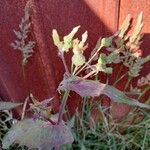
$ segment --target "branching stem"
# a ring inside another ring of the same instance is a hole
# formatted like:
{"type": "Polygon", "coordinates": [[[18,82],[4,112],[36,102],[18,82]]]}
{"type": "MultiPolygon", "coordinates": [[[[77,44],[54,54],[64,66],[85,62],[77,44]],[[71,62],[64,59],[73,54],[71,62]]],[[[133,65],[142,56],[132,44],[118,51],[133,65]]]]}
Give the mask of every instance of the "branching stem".
{"type": "Polygon", "coordinates": [[[80,70],[75,74],[77,75],[87,66],[88,66],[98,53],[101,49],[103,46],[100,46],[96,52],[94,54],[88,61],[88,62],[85,63],[84,66],[80,68],[80,70]]]}

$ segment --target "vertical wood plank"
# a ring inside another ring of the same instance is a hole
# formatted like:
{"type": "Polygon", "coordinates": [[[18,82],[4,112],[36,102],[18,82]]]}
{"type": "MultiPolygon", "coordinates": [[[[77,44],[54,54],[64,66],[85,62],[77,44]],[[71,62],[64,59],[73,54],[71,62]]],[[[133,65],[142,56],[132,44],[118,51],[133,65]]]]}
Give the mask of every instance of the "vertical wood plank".
{"type": "MultiPolygon", "coordinates": [[[[149,45],[150,37],[150,25],[149,27],[150,21],[150,1],[148,0],[121,0],[120,5],[119,21],[119,25],[121,25],[123,21],[127,15],[127,14],[131,14],[131,15],[133,18],[133,26],[135,25],[136,19],[138,14],[142,11],[143,11],[143,15],[144,25],[142,32],[144,35],[143,40],[143,44],[142,42],[141,48],[143,51],[143,56],[150,54],[150,43],[149,45]]],[[[114,103],[112,103],[112,107],[111,111],[115,119],[116,118],[122,118],[130,109],[130,107],[126,105],[122,105],[114,103]]],[[[149,74],[149,67],[150,63],[146,64],[142,70],[142,71],[141,75],[145,76],[148,72],[149,74]]],[[[121,83],[122,85],[126,83],[126,80],[125,80],[121,83]]],[[[149,97],[150,91],[149,93],[145,98],[145,99],[149,97]]]]}
{"type": "MultiPolygon", "coordinates": [[[[60,33],[63,36],[71,30],[74,26],[81,25],[81,29],[78,35],[79,37],[86,30],[90,31],[89,32],[88,44],[90,45],[86,53],[87,57],[88,56],[98,40],[99,36],[104,36],[111,35],[112,32],[116,31],[118,24],[119,0],[39,0],[29,0],[32,11],[31,22],[32,20],[32,31],[31,36],[36,43],[35,53],[30,59],[28,64],[26,68],[27,74],[27,82],[28,87],[35,97],[42,99],[55,95],[57,87],[62,78],[64,71],[62,63],[58,57],[56,48],[53,44],[51,37],[51,32],[53,28],[57,28],[60,33]]],[[[0,70],[1,84],[4,84],[0,87],[5,89],[6,93],[2,95],[5,99],[7,94],[8,94],[9,99],[22,100],[26,97],[28,92],[24,84],[23,79],[21,67],[21,59],[19,51],[13,51],[9,44],[16,39],[12,29],[18,29],[18,25],[23,14],[24,1],[10,0],[5,1],[0,1],[0,10],[2,15],[0,17],[0,26],[2,30],[2,33],[0,37],[1,42],[0,47],[0,70]]],[[[74,96],[70,101],[68,105],[69,105],[70,109],[75,109],[75,105],[79,105],[78,96],[74,96]]],[[[71,55],[66,56],[68,65],[70,66],[70,61],[71,55]]]]}
{"type": "MultiPolygon", "coordinates": [[[[63,36],[69,32],[70,32],[73,27],[81,24],[81,28],[78,35],[79,36],[86,30],[88,31],[89,35],[88,39],[89,47],[86,53],[88,56],[90,52],[94,47],[97,41],[100,36],[104,36],[111,35],[112,32],[116,31],[117,27],[118,19],[119,4],[119,0],[115,1],[113,0],[109,1],[101,0],[73,0],[75,1],[69,0],[50,0],[44,1],[46,0],[40,0],[42,1],[38,1],[43,22],[44,25],[42,29],[42,34],[44,34],[45,38],[45,43],[47,43],[49,50],[49,54],[46,56],[51,59],[55,73],[57,84],[57,86],[62,79],[62,78],[64,71],[62,64],[57,55],[57,50],[55,46],[54,47],[53,42],[50,36],[51,36],[51,32],[53,28],[56,28],[61,35],[63,36]]],[[[77,106],[79,102],[79,100],[78,102],[79,97],[74,95],[72,99],[73,100],[70,100],[68,105],[71,109],[75,109],[75,106],[77,106]]],[[[70,55],[66,57],[68,65],[69,67],[70,65],[70,55]]],[[[108,104],[108,101],[105,103],[108,104]]]]}
{"type": "MultiPolygon", "coordinates": [[[[13,50],[13,49],[10,45],[16,38],[14,34],[13,30],[18,30],[21,19],[24,14],[23,9],[24,11],[25,4],[24,0],[19,0],[21,1],[16,0],[12,1],[13,0],[9,0],[5,1],[0,1],[0,30],[1,28],[0,43],[0,91],[1,97],[5,100],[20,101],[24,101],[24,99],[28,96],[29,92],[33,93],[34,96],[40,100],[54,96],[56,89],[54,89],[55,85],[54,83],[51,85],[48,83],[46,73],[45,74],[46,69],[43,66],[42,62],[40,58],[40,54],[37,45],[34,51],[35,51],[33,55],[29,60],[28,65],[27,63],[26,70],[27,80],[24,82],[22,71],[21,60],[22,62],[21,54],[22,53],[17,50],[13,50]],[[26,88],[28,87],[29,89],[26,88]]],[[[34,38],[33,33],[31,30],[31,38],[34,38]]],[[[55,82],[55,80],[52,75],[52,80],[51,82],[55,82]]],[[[32,39],[35,40],[37,39],[32,39]]]]}

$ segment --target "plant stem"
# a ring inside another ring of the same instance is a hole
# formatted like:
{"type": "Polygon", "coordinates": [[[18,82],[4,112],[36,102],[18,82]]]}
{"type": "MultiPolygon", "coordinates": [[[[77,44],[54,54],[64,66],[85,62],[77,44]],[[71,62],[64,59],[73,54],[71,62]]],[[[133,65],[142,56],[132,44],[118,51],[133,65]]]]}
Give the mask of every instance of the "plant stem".
{"type": "Polygon", "coordinates": [[[83,77],[83,79],[85,79],[91,76],[96,73],[96,70],[94,70],[88,73],[88,74],[83,77]]]}
{"type": "Polygon", "coordinates": [[[127,73],[123,74],[119,79],[117,79],[113,85],[114,86],[128,74],[127,73]]]}
{"type": "Polygon", "coordinates": [[[146,128],[143,141],[141,150],[144,150],[145,148],[146,139],[148,134],[148,128],[146,126],[146,128]]]}
{"type": "Polygon", "coordinates": [[[27,105],[28,101],[29,101],[29,97],[28,96],[25,100],[23,107],[21,116],[21,120],[25,119],[24,118],[27,105]]]}
{"type": "Polygon", "coordinates": [[[73,63],[71,63],[71,75],[73,73],[73,69],[74,67],[73,63]]]}
{"type": "Polygon", "coordinates": [[[65,89],[65,93],[64,93],[62,101],[59,112],[58,123],[56,124],[60,124],[62,121],[63,114],[65,109],[66,104],[69,94],[70,91],[66,90],[65,89]]]}
{"type": "Polygon", "coordinates": [[[148,91],[150,90],[150,86],[147,86],[140,95],[139,94],[138,100],[148,91]]]}
{"type": "Polygon", "coordinates": [[[79,66],[76,66],[72,74],[75,75],[76,72],[79,68],[79,66]]]}
{"type": "Polygon", "coordinates": [[[123,65],[121,65],[116,77],[116,79],[113,85],[117,85],[116,84],[118,81],[119,80],[121,79],[119,77],[121,72],[123,68],[123,65]],[[119,79],[118,80],[118,78],[119,78],[119,79]]]}
{"type": "Polygon", "coordinates": [[[96,56],[103,46],[100,46],[96,52],[94,54],[88,61],[89,62],[86,62],[84,66],[80,68],[80,70],[75,74],[78,75],[88,64],[89,66],[89,64],[94,58],[96,56]]]}
{"type": "Polygon", "coordinates": [[[82,112],[81,118],[84,119],[85,109],[87,97],[83,97],[82,112]]]}
{"type": "Polygon", "coordinates": [[[43,119],[45,119],[45,121],[47,121],[51,123],[52,125],[56,125],[56,123],[52,120],[44,115],[40,114],[43,119]]]}
{"type": "Polygon", "coordinates": [[[61,52],[61,50],[59,50],[59,55],[63,63],[65,70],[67,74],[71,74],[69,72],[69,70],[66,63],[64,56],[64,52],[61,52]]]}
{"type": "Polygon", "coordinates": [[[125,86],[124,91],[128,88],[130,81],[134,78],[130,76],[129,77],[125,86]]]}

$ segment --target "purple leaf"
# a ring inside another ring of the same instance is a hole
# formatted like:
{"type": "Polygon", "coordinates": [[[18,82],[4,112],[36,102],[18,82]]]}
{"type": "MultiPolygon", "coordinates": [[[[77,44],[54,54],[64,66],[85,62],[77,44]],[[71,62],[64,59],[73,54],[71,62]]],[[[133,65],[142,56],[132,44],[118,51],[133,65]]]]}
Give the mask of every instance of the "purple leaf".
{"type": "Polygon", "coordinates": [[[58,88],[58,90],[70,90],[75,92],[81,96],[84,97],[96,97],[101,95],[102,94],[106,95],[107,96],[112,100],[119,103],[122,103],[130,105],[137,106],[150,109],[150,105],[148,105],[138,102],[137,100],[131,99],[128,97],[121,91],[112,86],[98,82],[99,81],[87,80],[86,80],[80,77],[75,76],[71,76],[69,77],[64,79],[60,84],[58,88]]]}
{"type": "Polygon", "coordinates": [[[83,97],[87,96],[88,97],[92,96],[90,97],[100,96],[98,95],[103,94],[103,91],[106,85],[102,83],[100,83],[96,81],[89,80],[85,80],[79,77],[75,76],[72,76],[67,79],[64,79],[60,84],[58,88],[58,90],[70,90],[75,92],[81,96],[83,97]]]}
{"type": "Polygon", "coordinates": [[[9,147],[10,145],[14,143],[17,143],[21,145],[25,145],[30,148],[38,148],[41,150],[56,147],[54,148],[59,148],[61,145],[66,144],[70,144],[73,142],[73,138],[72,134],[70,130],[65,124],[53,125],[48,122],[40,120],[36,120],[36,121],[32,119],[27,119],[20,121],[11,128],[5,136],[2,142],[3,148],[4,149],[10,148],[9,147]]]}

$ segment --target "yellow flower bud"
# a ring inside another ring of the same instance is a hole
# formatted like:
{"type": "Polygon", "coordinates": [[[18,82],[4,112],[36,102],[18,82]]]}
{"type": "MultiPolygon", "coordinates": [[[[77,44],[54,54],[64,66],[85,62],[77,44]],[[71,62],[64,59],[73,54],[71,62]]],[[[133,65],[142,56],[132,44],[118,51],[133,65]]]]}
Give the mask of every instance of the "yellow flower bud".
{"type": "Polygon", "coordinates": [[[57,47],[60,42],[59,35],[56,29],[53,29],[52,32],[52,37],[55,45],[56,45],[57,47]]]}
{"type": "Polygon", "coordinates": [[[88,35],[88,32],[86,30],[82,35],[82,42],[85,43],[87,39],[88,35]]]}

